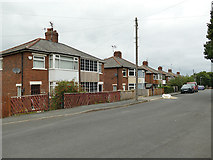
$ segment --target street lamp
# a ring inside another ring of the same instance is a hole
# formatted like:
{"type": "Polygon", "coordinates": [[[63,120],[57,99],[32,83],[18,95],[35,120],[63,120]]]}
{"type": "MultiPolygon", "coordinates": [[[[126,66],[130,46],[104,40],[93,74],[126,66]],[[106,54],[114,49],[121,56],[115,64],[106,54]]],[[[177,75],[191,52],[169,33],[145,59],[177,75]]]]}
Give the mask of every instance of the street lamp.
{"type": "Polygon", "coordinates": [[[201,81],[202,77],[200,77],[200,84],[201,86],[201,81]]]}

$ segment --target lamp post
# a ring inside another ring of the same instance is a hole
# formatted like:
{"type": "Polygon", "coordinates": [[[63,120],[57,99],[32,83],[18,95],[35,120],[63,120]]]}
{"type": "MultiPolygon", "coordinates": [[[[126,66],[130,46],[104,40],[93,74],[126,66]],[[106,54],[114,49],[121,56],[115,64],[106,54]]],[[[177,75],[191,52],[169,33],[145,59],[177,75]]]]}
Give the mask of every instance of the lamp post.
{"type": "Polygon", "coordinates": [[[201,86],[201,81],[202,77],[200,77],[200,84],[201,86]]]}

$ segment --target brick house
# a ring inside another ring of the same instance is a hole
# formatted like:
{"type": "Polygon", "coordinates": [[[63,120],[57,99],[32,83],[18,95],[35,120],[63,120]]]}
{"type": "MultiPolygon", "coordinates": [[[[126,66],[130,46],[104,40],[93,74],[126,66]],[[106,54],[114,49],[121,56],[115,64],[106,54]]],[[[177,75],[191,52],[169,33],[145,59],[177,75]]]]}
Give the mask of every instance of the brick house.
{"type": "MultiPolygon", "coordinates": [[[[119,51],[115,51],[113,56],[106,59],[105,58],[104,71],[104,86],[106,91],[125,90],[130,90],[135,89],[136,83],[136,76],[135,72],[136,68],[136,65],[122,58],[122,53],[119,51]]],[[[139,68],[138,69],[138,88],[140,89],[144,89],[145,87],[145,74],[146,70],[142,67],[141,67],[139,68]]]]}
{"type": "Polygon", "coordinates": [[[48,28],[45,34],[45,39],[39,38],[33,40],[25,43],[3,51],[0,54],[0,73],[2,77],[2,102],[3,112],[7,112],[6,103],[7,97],[40,94],[51,92],[53,92],[54,88],[57,84],[58,81],[65,80],[71,81],[72,80],[82,85],[84,90],[88,92],[92,92],[103,91],[104,79],[104,61],[100,59],[66,45],[58,42],[58,33],[52,28],[48,28]]]}
{"type": "Polygon", "coordinates": [[[143,61],[143,65],[140,67],[144,67],[147,70],[145,78],[146,82],[146,87],[147,89],[152,88],[156,88],[160,86],[160,85],[164,85],[166,82],[165,80],[166,76],[163,72],[159,71],[161,69],[163,69],[159,67],[158,70],[157,70],[153,69],[152,67],[148,66],[148,61],[143,61]]]}

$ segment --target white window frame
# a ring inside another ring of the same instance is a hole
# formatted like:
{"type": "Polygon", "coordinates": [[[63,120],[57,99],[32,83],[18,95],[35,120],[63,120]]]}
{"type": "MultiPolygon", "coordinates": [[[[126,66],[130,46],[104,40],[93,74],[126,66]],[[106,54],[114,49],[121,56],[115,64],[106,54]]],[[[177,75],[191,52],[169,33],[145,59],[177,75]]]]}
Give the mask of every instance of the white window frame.
{"type": "Polygon", "coordinates": [[[52,66],[51,69],[55,69],[70,70],[75,70],[77,71],[79,67],[78,57],[69,56],[67,55],[62,55],[54,54],[52,55],[51,55],[49,60],[52,60],[52,66]],[[73,63],[73,68],[62,68],[60,65],[60,63],[63,63],[63,61],[67,61],[71,63],[73,63]],[[56,60],[58,60],[58,67],[56,67],[56,60]],[[77,61],[77,68],[75,68],[75,64],[77,61]],[[73,58],[71,59],[69,59],[69,58],[73,58]],[[67,58],[68,58],[67,60],[66,58],[67,58]],[[52,59],[51,58],[52,56],[52,59]]]}
{"type": "Polygon", "coordinates": [[[99,73],[103,73],[102,70],[102,63],[99,62],[99,63],[98,67],[99,65],[98,71],[99,69],[99,73]]]}
{"type": "Polygon", "coordinates": [[[3,70],[3,58],[0,58],[0,70],[3,70]]]}
{"type": "Polygon", "coordinates": [[[123,69],[122,71],[123,77],[127,77],[127,69],[123,69]],[[124,74],[125,72],[125,76],[124,74]]]}
{"type": "Polygon", "coordinates": [[[128,90],[134,90],[136,85],[135,83],[129,83],[128,86],[128,90]],[[132,89],[130,89],[131,87],[132,89]],[[134,88],[132,88],[132,87],[133,87],[134,88]]]}
{"type": "Polygon", "coordinates": [[[117,84],[112,84],[112,87],[113,91],[117,91],[117,84]],[[116,90],[114,90],[114,86],[116,86],[116,90]]]}
{"type": "Polygon", "coordinates": [[[100,73],[99,70],[99,66],[98,61],[94,60],[91,60],[82,58],[80,62],[80,66],[81,66],[80,70],[82,71],[89,72],[93,72],[100,73]],[[89,64],[86,63],[87,61],[88,63],[89,64]],[[92,62],[92,66],[91,64],[92,62]]]}
{"type": "Polygon", "coordinates": [[[22,88],[22,84],[16,84],[17,90],[17,97],[21,97],[22,95],[22,91],[21,93],[22,88]]]}
{"type": "Polygon", "coordinates": [[[46,55],[37,54],[33,54],[33,69],[39,69],[43,70],[46,69],[45,66],[45,59],[46,55]],[[44,62],[43,63],[43,67],[42,68],[34,66],[34,61],[44,62]],[[40,57],[41,58],[38,58],[36,57],[40,57]],[[42,58],[44,59],[39,59],[42,58]]]}
{"type": "Polygon", "coordinates": [[[129,69],[128,71],[128,75],[131,76],[135,76],[135,70],[136,69],[129,69]],[[130,74],[130,70],[131,70],[132,73],[132,70],[133,70],[134,74],[134,75],[130,75],[129,72],[130,74]]]}

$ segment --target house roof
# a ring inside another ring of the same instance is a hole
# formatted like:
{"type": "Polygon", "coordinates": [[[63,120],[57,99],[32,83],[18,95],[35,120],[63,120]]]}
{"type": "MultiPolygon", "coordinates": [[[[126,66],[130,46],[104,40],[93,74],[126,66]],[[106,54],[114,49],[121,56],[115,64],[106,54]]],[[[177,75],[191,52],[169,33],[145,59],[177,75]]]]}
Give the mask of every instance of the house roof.
{"type": "Polygon", "coordinates": [[[113,56],[111,57],[110,57],[106,59],[104,59],[106,63],[105,62],[104,68],[115,68],[119,67],[132,68],[132,69],[137,68],[134,66],[136,65],[122,58],[116,57],[117,56],[113,56]]]}
{"type": "Polygon", "coordinates": [[[51,54],[52,53],[69,55],[76,56],[92,60],[96,60],[104,62],[104,61],[98,58],[81,51],[71,47],[62,43],[57,43],[46,40],[41,38],[38,38],[20,45],[14,47],[3,51],[1,52],[0,53],[3,57],[4,56],[14,53],[26,50],[30,50],[33,52],[43,52],[47,54],[51,54]]]}
{"type": "MultiPolygon", "coordinates": [[[[133,63],[122,58],[116,57],[117,56],[114,56],[110,57],[106,59],[104,59],[105,61],[104,68],[118,68],[122,67],[126,68],[135,69],[136,67],[137,66],[133,63]]],[[[138,69],[142,69],[146,70],[146,69],[142,67],[138,67],[138,69]]]]}
{"type": "Polygon", "coordinates": [[[168,77],[170,77],[170,75],[166,72],[162,70],[158,70],[158,72],[159,72],[166,75],[168,77]]]}
{"type": "Polygon", "coordinates": [[[168,72],[168,75],[171,77],[178,77],[178,75],[174,73],[170,72],[168,72]]]}
{"type": "Polygon", "coordinates": [[[158,74],[159,73],[158,70],[156,70],[146,65],[143,65],[139,67],[144,67],[147,71],[148,69],[147,73],[151,73],[158,74]]]}

